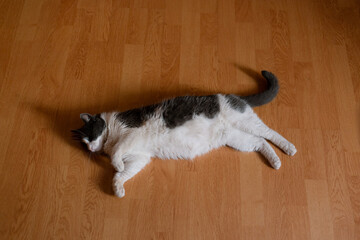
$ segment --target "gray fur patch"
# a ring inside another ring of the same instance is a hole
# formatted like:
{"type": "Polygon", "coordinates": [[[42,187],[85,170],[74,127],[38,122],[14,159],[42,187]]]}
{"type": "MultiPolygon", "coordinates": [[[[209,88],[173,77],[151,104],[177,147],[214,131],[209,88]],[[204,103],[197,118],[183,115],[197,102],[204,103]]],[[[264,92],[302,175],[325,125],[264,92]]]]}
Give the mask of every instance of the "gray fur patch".
{"type": "Polygon", "coordinates": [[[225,97],[227,101],[233,109],[234,109],[241,112],[242,114],[245,111],[247,104],[245,100],[241,99],[241,97],[231,94],[226,94],[225,97]]]}
{"type": "Polygon", "coordinates": [[[217,94],[207,96],[188,96],[178,97],[163,102],[162,106],[163,112],[163,118],[168,128],[174,128],[181,125],[190,120],[196,115],[204,114],[207,118],[214,118],[218,114],[220,110],[220,106],[217,94]]]}
{"type": "Polygon", "coordinates": [[[142,126],[145,121],[146,121],[154,115],[155,111],[159,108],[159,104],[153,104],[155,105],[151,105],[135,109],[133,109],[123,112],[121,112],[116,115],[116,119],[120,121],[126,125],[127,127],[134,128],[142,126]]]}
{"type": "Polygon", "coordinates": [[[133,128],[140,127],[149,119],[154,116],[155,111],[161,107],[162,115],[163,119],[167,127],[171,129],[181,125],[190,120],[196,115],[204,114],[206,117],[211,118],[216,117],[214,116],[220,112],[220,106],[217,94],[208,96],[186,96],[178,97],[171,99],[165,101],[160,104],[156,104],[144,107],[121,112],[116,115],[116,119],[122,122],[128,127],[133,128]]]}

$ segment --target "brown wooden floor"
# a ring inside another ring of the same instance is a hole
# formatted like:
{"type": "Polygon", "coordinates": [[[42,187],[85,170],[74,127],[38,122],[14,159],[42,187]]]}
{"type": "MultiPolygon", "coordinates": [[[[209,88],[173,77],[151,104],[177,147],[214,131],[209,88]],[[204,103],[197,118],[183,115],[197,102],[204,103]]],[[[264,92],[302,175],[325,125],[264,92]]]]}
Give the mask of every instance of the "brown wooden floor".
{"type": "Polygon", "coordinates": [[[243,0],[123,0],[119,1],[103,0],[7,0],[0,3],[0,179],[0,239],[275,239],[297,240],[312,239],[360,239],[360,2],[356,0],[313,1],[309,0],[243,0]],[[299,153],[290,158],[276,148],[283,164],[279,171],[272,170],[259,154],[238,152],[223,148],[198,158],[193,162],[155,160],[138,175],[125,185],[127,194],[124,199],[114,198],[111,186],[113,170],[105,156],[91,156],[70,139],[70,129],[81,126],[80,112],[94,113],[116,109],[122,110],[151,103],[177,95],[214,93],[218,92],[247,94],[257,92],[264,88],[263,82],[258,83],[253,77],[262,69],[270,70],[278,76],[282,88],[276,101],[255,110],[265,122],[296,145],[299,153]]]}

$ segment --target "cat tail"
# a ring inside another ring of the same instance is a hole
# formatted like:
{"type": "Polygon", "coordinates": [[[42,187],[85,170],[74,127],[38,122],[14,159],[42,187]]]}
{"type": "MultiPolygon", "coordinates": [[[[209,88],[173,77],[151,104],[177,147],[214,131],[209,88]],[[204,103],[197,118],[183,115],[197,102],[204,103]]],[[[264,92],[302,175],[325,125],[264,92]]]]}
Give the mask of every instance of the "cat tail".
{"type": "Polygon", "coordinates": [[[277,77],[272,73],[264,70],[261,73],[263,77],[267,80],[268,86],[266,90],[260,93],[241,97],[244,100],[252,107],[255,107],[263,105],[268,103],[272,101],[276,96],[279,90],[279,86],[277,77]]]}

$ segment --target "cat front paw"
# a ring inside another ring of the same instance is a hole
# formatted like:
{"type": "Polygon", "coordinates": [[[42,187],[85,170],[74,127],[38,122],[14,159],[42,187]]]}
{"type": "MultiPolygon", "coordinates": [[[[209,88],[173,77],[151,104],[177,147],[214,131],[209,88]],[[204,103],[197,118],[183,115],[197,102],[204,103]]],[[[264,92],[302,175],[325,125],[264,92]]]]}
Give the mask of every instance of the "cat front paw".
{"type": "Polygon", "coordinates": [[[292,156],[296,154],[297,150],[295,146],[291,143],[288,143],[287,148],[286,146],[285,152],[286,154],[292,156]]]}
{"type": "Polygon", "coordinates": [[[270,161],[270,163],[275,170],[276,170],[280,169],[281,165],[281,162],[279,158],[277,158],[273,161],[270,161]]]}
{"type": "Polygon", "coordinates": [[[121,198],[125,196],[125,190],[123,184],[121,180],[121,175],[119,172],[115,174],[113,181],[113,189],[114,193],[117,197],[121,198]]]}
{"type": "Polygon", "coordinates": [[[122,198],[125,196],[125,190],[123,186],[118,186],[114,188],[114,192],[117,197],[122,198]]]}
{"type": "Polygon", "coordinates": [[[124,165],[123,161],[115,161],[117,162],[112,162],[112,164],[117,172],[123,172],[124,170],[124,165]]]}

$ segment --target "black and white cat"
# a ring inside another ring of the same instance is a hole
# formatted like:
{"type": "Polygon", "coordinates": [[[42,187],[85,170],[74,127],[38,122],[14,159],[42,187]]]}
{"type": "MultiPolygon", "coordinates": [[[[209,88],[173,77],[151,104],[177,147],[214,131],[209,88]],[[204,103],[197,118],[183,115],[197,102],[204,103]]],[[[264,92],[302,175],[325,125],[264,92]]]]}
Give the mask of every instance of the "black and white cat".
{"type": "Polygon", "coordinates": [[[122,112],[111,112],[94,115],[84,113],[79,116],[85,123],[84,127],[72,131],[75,138],[85,143],[91,152],[103,152],[110,156],[112,164],[117,171],[113,180],[114,193],[119,197],[125,196],[124,183],[135,175],[147,165],[152,157],[156,157],[164,159],[192,159],[213,149],[225,145],[240,151],[259,151],[275,169],[280,169],[281,161],[266,139],[270,140],[287,154],[293,156],[296,152],[295,146],[279,134],[265,125],[253,111],[251,107],[259,106],[270,102],[277,94],[279,87],[277,78],[270,72],[262,71],[262,75],[268,81],[268,88],[264,92],[244,97],[230,94],[220,94],[204,96],[184,96],[166,100],[161,103],[122,112]]]}

